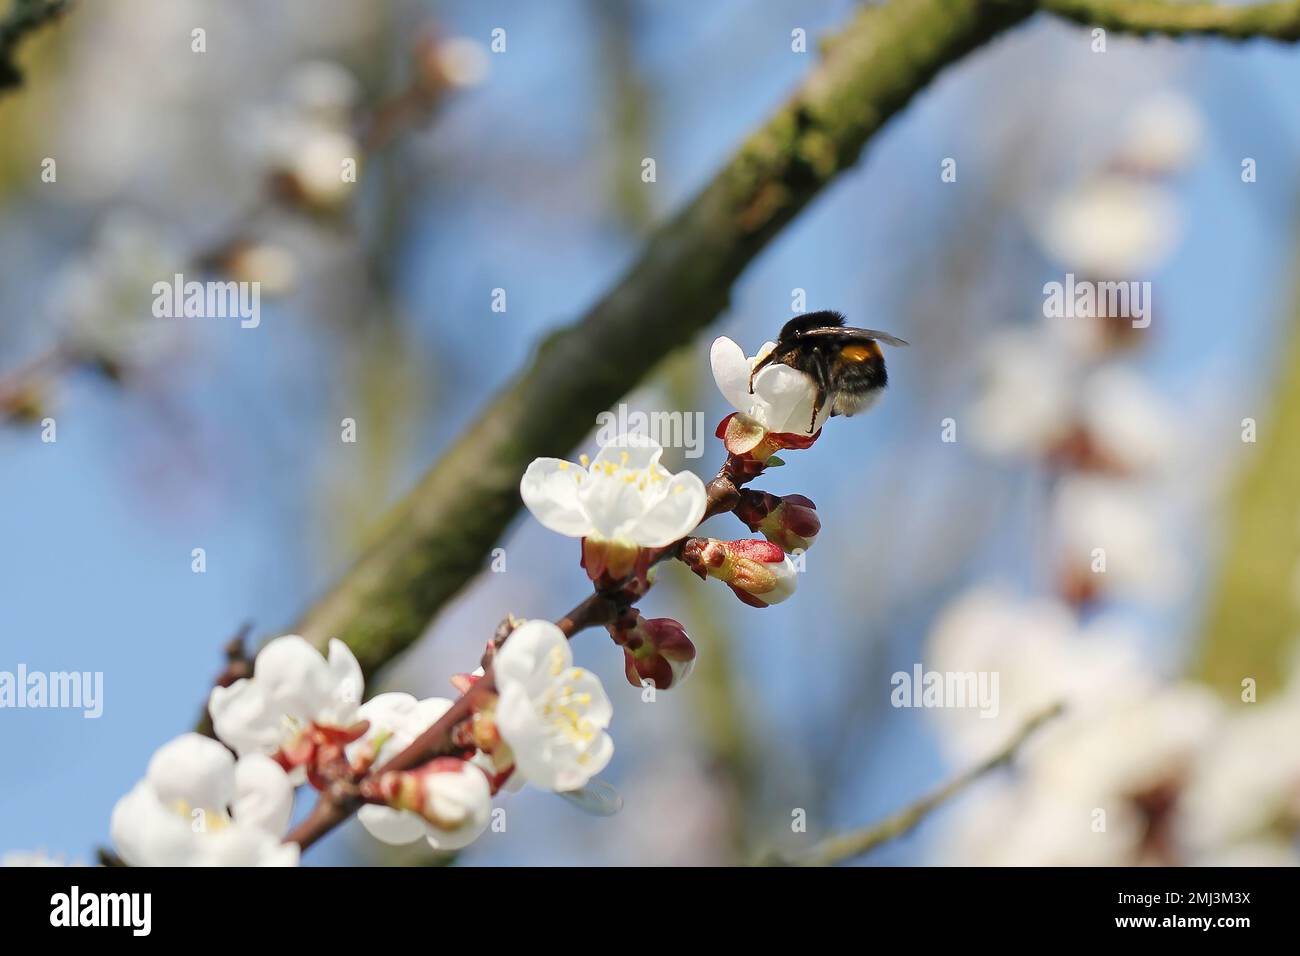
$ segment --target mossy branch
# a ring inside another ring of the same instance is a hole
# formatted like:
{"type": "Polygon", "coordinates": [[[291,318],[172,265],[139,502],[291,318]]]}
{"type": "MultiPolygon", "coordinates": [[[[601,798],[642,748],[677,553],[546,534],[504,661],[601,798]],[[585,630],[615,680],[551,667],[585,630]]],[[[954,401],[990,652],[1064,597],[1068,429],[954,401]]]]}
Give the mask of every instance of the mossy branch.
{"type": "Polygon", "coordinates": [[[1232,40],[1266,38],[1289,42],[1300,40],[1300,3],[1294,0],[1248,4],[1231,4],[1158,0],[1040,0],[1039,8],[1080,24],[1126,33],[1179,37],[1197,35],[1209,35],[1232,40]]]}
{"type": "Polygon", "coordinates": [[[23,75],[15,60],[17,50],[22,40],[59,16],[67,10],[70,0],[13,0],[8,14],[0,22],[0,92],[21,86],[23,75]]]}

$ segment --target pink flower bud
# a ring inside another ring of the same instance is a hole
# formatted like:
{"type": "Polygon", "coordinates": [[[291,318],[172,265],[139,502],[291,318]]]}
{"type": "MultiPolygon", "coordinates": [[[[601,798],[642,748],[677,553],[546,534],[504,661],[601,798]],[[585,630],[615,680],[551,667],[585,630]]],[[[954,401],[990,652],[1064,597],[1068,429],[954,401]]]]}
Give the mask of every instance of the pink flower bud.
{"type": "Polygon", "coordinates": [[[644,680],[650,680],[655,688],[663,690],[683,683],[695,666],[696,649],[681,624],[670,618],[645,619],[638,614],[633,626],[610,629],[615,641],[623,646],[625,655],[625,675],[632,686],[641,687],[644,680]]]}
{"type": "Polygon", "coordinates": [[[765,492],[746,489],[741,492],[741,500],[734,513],[753,531],[761,532],[767,540],[778,545],[786,552],[807,551],[821,529],[814,502],[804,496],[795,494],[781,497],[765,492]]]}
{"type": "Polygon", "coordinates": [[[700,577],[711,576],[727,583],[742,601],[754,607],[764,607],[781,602],[793,594],[796,586],[796,570],[780,546],[771,542],[751,539],[724,542],[713,539],[692,538],[683,547],[682,558],[700,577]]]}

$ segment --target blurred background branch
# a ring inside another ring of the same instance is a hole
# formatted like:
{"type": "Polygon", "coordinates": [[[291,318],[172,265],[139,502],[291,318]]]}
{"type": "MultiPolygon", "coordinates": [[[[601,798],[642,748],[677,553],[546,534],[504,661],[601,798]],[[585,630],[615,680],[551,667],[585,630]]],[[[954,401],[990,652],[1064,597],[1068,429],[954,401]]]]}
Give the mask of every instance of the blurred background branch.
{"type": "Polygon", "coordinates": [[[1238,695],[1244,678],[1256,680],[1261,696],[1277,692],[1288,679],[1300,630],[1300,290],[1296,288],[1293,297],[1271,397],[1263,414],[1241,422],[1245,442],[1247,428],[1258,441],[1237,477],[1227,508],[1224,543],[1201,646],[1197,675],[1227,695],[1238,695]]]}
{"type": "Polygon", "coordinates": [[[13,0],[8,13],[0,22],[0,95],[6,90],[22,86],[23,74],[15,59],[19,46],[24,38],[61,15],[69,7],[69,0],[13,0]]]}
{"type": "Polygon", "coordinates": [[[852,860],[887,842],[909,834],[933,811],[961,793],[970,785],[992,771],[1011,762],[1025,742],[1042,726],[1062,713],[1064,707],[1059,703],[1044,710],[1027,721],[1019,732],[1001,749],[988,758],[956,777],[940,788],[894,814],[870,826],[822,841],[807,854],[793,861],[799,866],[828,866],[852,860]]]}

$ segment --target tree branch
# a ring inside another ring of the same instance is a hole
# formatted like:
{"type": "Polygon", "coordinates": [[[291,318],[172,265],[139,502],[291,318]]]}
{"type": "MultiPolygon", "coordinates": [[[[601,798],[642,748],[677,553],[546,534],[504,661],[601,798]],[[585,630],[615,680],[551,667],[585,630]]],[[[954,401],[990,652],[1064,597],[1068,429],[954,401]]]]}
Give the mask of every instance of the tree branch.
{"type": "Polygon", "coordinates": [[[372,548],[297,623],[295,630],[321,647],[333,636],[346,641],[368,674],[414,643],[443,604],[481,570],[486,555],[519,509],[518,479],[532,458],[567,452],[595,425],[595,416],[632,388],[658,360],[708,325],[727,306],[731,285],[781,228],[856,160],[869,139],[947,64],[952,63],[1033,12],[1030,0],[910,0],[864,9],[824,46],[825,58],[796,92],[743,145],[700,194],[652,235],[644,252],[617,284],[581,320],[547,338],[532,363],[489,404],[423,480],[387,517],[372,548]]]}
{"type": "Polygon", "coordinates": [[[69,0],[13,0],[9,15],[0,22],[0,92],[21,86],[24,76],[15,61],[17,50],[22,40],[45,24],[59,17],[69,7],[69,0]]]}
{"type": "Polygon", "coordinates": [[[1165,0],[1040,0],[1040,9],[1083,25],[1100,27],[1119,32],[1147,35],[1158,34],[1175,37],[1195,35],[1210,35],[1233,40],[1268,38],[1289,42],[1300,40],[1300,2],[1270,2],[1241,5],[1196,2],[1188,3],[1165,0]]]}
{"type": "Polygon", "coordinates": [[[870,826],[822,841],[805,855],[793,861],[798,866],[828,866],[847,861],[912,831],[934,810],[963,791],[971,784],[993,770],[1010,762],[1029,737],[1044,724],[1063,712],[1063,704],[1057,703],[1030,719],[1004,748],[982,762],[959,775],[937,790],[890,816],[870,826]]]}

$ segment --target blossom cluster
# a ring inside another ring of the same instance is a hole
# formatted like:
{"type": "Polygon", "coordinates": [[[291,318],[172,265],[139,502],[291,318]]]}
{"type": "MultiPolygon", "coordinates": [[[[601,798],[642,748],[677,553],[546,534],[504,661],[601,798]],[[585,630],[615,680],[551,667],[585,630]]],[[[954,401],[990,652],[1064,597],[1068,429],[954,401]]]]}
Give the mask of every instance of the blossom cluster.
{"type": "MultiPolygon", "coordinates": [[[[1296,864],[1292,835],[1300,830],[1295,781],[1300,780],[1300,748],[1292,731],[1300,715],[1300,678],[1271,699],[1232,706],[1195,681],[1169,681],[1149,672],[1138,655],[1148,642],[1143,612],[1187,591],[1182,556],[1163,519],[1179,503],[1167,480],[1173,474],[1199,471],[1172,412],[1140,374],[1132,356],[1151,329],[1136,327],[1124,313],[1095,312],[1044,321],[997,337],[988,359],[986,381],[972,411],[977,441],[985,452],[1026,462],[1051,477],[1047,508],[1053,555],[1050,595],[1022,596],[984,584],[959,597],[937,618],[929,642],[929,666],[945,672],[991,672],[1000,675],[1000,719],[988,720],[954,710],[939,711],[943,743],[963,762],[986,755],[1034,714],[1059,701],[1066,707],[1019,755],[1021,773],[975,795],[954,815],[943,862],[982,865],[1296,864]]],[[[1053,202],[1038,236],[1049,259],[1089,280],[1120,280],[1151,273],[1174,250],[1182,217],[1168,178],[1193,159],[1200,121],[1189,103],[1163,95],[1135,107],[1131,124],[1097,172],[1053,202]]]]}
{"type": "Polygon", "coordinates": [[[301,849],[289,830],[296,788],[309,785],[336,806],[355,808],[362,827],[389,845],[425,841],[437,851],[458,851],[479,837],[492,823],[494,797],[525,785],[564,795],[602,813],[620,804],[596,778],[613,759],[612,700],[595,674],[575,664],[568,638],[581,626],[603,625],[623,655],[627,682],[644,692],[681,686],[695,666],[696,648],[678,620],[644,617],[636,605],[653,586],[660,562],[678,559],[702,579],[718,578],[746,604],[760,609],[785,600],[795,591],[797,568],[791,557],[810,547],[821,528],[815,505],[802,494],[779,495],[744,487],[770,466],[776,449],[811,447],[819,435],[825,414],[808,430],[816,387],[812,378],[783,364],[766,365],[748,385],[754,366],[775,346],[769,342],[752,358],[727,338],[712,348],[713,373],[724,396],[737,407],[717,428],[727,450],[725,465],[708,485],[691,472],[672,473],[662,464],[663,448],[645,435],[623,434],[579,462],[541,457],[530,464],[519,483],[522,501],[542,526],[579,542],[579,561],[594,590],[587,603],[600,611],[579,622],[507,619],[487,646],[479,670],[452,678],[462,697],[459,711],[451,699],[384,692],[365,701],[362,669],[346,643],[331,639],[325,655],[300,635],[278,636],[259,651],[249,675],[212,688],[208,707],[216,740],[190,732],[167,743],[155,753],[142,780],[116,804],[111,834],[120,856],[131,865],[295,865],[301,849]],[[693,535],[705,517],[729,510],[758,537],[726,540],[693,535]]]}
{"type": "Polygon", "coordinates": [[[1297,783],[1300,779],[1300,742],[1293,731],[1300,719],[1300,673],[1278,692],[1253,703],[1226,703],[1201,682],[1164,680],[1143,665],[1137,648],[1140,632],[1109,614],[1081,624],[1074,610],[1058,598],[1023,599],[998,588],[980,587],[962,596],[940,615],[930,639],[930,666],[947,671],[993,671],[1000,674],[1001,713],[998,720],[983,720],[972,711],[938,710],[944,744],[963,763],[991,753],[1012,728],[1053,702],[1065,702],[1064,714],[1043,727],[1020,754],[1016,776],[992,782],[955,810],[944,844],[944,862],[958,865],[1075,866],[1198,865],[1300,865],[1293,838],[1300,829],[1297,783]]]}

